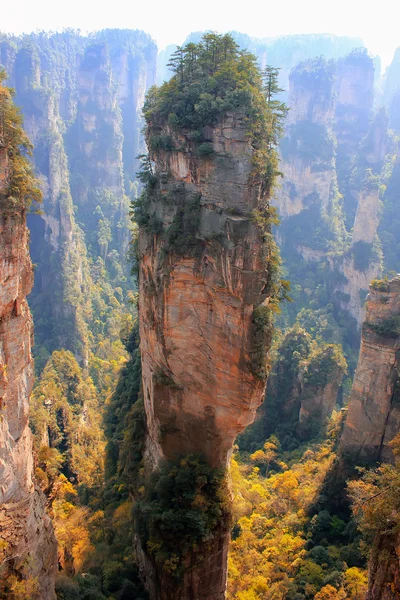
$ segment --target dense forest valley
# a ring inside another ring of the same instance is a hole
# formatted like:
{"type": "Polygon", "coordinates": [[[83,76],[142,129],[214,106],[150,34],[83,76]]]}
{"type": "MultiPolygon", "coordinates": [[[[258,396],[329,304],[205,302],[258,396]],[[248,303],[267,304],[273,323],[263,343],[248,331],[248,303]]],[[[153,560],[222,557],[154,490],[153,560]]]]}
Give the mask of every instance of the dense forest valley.
{"type": "Polygon", "coordinates": [[[109,29],[85,36],[73,30],[17,36],[0,33],[0,600],[393,600],[400,597],[400,276],[400,48],[385,73],[358,38],[314,34],[258,40],[237,32],[228,35],[194,32],[182,47],[171,46],[160,53],[150,36],[141,31],[109,29]]]}

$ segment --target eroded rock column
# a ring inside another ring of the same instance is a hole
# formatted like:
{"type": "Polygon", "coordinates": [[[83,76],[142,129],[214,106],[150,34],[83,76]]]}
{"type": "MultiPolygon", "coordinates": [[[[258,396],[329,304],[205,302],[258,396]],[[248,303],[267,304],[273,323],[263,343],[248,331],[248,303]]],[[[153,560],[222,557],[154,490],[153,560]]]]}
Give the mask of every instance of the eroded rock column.
{"type": "Polygon", "coordinates": [[[33,462],[31,433],[28,425],[29,397],[33,383],[33,362],[31,353],[32,321],[26,298],[32,286],[32,268],[28,251],[28,237],[24,213],[5,217],[0,215],[0,482],[0,576],[4,581],[11,577],[13,582],[23,581],[30,598],[55,598],[54,583],[56,568],[56,544],[50,519],[45,513],[45,499],[42,493],[36,488],[32,478],[33,462]]]}
{"type": "Polygon", "coordinates": [[[23,139],[23,133],[18,130],[19,122],[12,110],[11,97],[7,88],[1,87],[0,106],[1,111],[0,130],[0,589],[3,596],[11,599],[25,597],[34,600],[55,599],[54,584],[56,569],[56,543],[51,522],[45,511],[45,498],[33,481],[33,462],[31,433],[28,425],[29,397],[33,383],[33,361],[31,353],[32,333],[32,320],[26,298],[32,288],[33,274],[29,253],[24,190],[29,187],[29,183],[24,183],[23,177],[29,177],[27,163],[20,156],[18,139],[23,139]],[[15,179],[15,172],[19,168],[19,177],[15,179]]]}
{"type": "Polygon", "coordinates": [[[371,285],[366,304],[366,315],[362,333],[361,346],[358,364],[349,401],[349,409],[340,445],[342,452],[352,457],[353,464],[360,464],[360,462],[391,461],[393,457],[389,443],[400,430],[399,361],[400,338],[399,334],[400,308],[400,277],[389,281],[381,280],[371,285]]]}
{"type": "MultiPolygon", "coordinates": [[[[235,437],[252,419],[265,393],[265,368],[263,360],[271,342],[271,327],[267,322],[270,282],[267,265],[269,259],[255,212],[265,200],[261,186],[253,175],[253,150],[248,140],[243,117],[231,113],[215,127],[204,132],[210,152],[207,156],[199,156],[194,143],[183,133],[177,134],[168,127],[150,129],[151,135],[168,136],[172,141],[170,150],[156,149],[150,154],[154,162],[153,187],[147,207],[148,224],[140,229],[139,241],[140,281],[140,327],[144,398],[148,430],[145,459],[148,470],[154,469],[164,459],[174,461],[180,456],[199,454],[214,468],[227,467],[235,437]]],[[[223,599],[226,583],[226,562],[229,532],[227,526],[208,544],[187,558],[183,581],[177,586],[170,587],[163,574],[158,572],[153,597],[163,599],[223,599]]]]}

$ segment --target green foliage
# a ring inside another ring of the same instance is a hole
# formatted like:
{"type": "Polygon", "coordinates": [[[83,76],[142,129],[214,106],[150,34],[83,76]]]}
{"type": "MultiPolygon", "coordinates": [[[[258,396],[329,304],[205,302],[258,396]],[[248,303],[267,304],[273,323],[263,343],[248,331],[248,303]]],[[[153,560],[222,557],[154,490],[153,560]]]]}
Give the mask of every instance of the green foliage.
{"type": "Polygon", "coordinates": [[[390,288],[389,283],[388,277],[384,277],[383,279],[376,279],[372,280],[370,285],[373,290],[384,292],[388,292],[390,288]]]}
{"type": "Polygon", "coordinates": [[[395,459],[394,464],[383,464],[374,470],[359,469],[360,478],[348,482],[347,491],[351,501],[353,515],[366,543],[366,548],[372,565],[379,565],[379,569],[386,575],[385,587],[395,589],[393,577],[394,572],[393,565],[397,565],[394,549],[396,548],[400,523],[400,460],[400,437],[398,433],[390,443],[395,459]]]}
{"type": "Polygon", "coordinates": [[[197,148],[197,152],[198,156],[208,156],[214,154],[214,148],[212,144],[208,142],[202,142],[197,148]]]}
{"type": "Polygon", "coordinates": [[[316,85],[323,90],[329,90],[334,81],[335,75],[335,62],[332,60],[326,61],[322,56],[298,63],[293,69],[291,75],[293,79],[304,87],[314,89],[316,85]]]}
{"type": "Polygon", "coordinates": [[[316,388],[340,381],[343,373],[347,372],[347,364],[340,345],[327,344],[318,337],[316,340],[304,329],[297,324],[287,332],[273,347],[273,364],[268,380],[266,396],[263,404],[259,410],[258,418],[238,437],[237,442],[241,451],[253,452],[263,444],[265,439],[272,435],[278,435],[284,450],[293,450],[299,446],[302,440],[321,436],[324,425],[316,417],[313,426],[302,426],[301,438],[299,434],[299,413],[302,400],[318,393],[316,388]]]}
{"type": "Polygon", "coordinates": [[[140,584],[132,552],[133,525],[132,520],[132,502],[129,496],[130,488],[139,482],[145,431],[144,407],[139,397],[141,374],[137,325],[130,333],[128,325],[121,335],[131,358],[121,371],[117,387],[106,407],[103,424],[104,407],[100,395],[96,395],[94,386],[70,352],[62,351],[54,352],[44,369],[32,396],[31,422],[38,454],[36,474],[39,483],[50,499],[52,516],[64,569],[57,583],[57,598],[85,600],[89,598],[127,600],[133,597],[145,600],[147,596],[140,584]],[[104,482],[103,461],[105,446],[103,427],[107,436],[106,477],[104,482]],[[49,446],[42,442],[49,435],[49,446]]]}
{"type": "Polygon", "coordinates": [[[255,56],[245,51],[239,51],[238,46],[230,35],[220,35],[212,33],[204,35],[198,44],[190,43],[177,49],[171,58],[170,67],[174,73],[173,77],[159,88],[152,88],[148,93],[144,108],[144,113],[149,131],[149,144],[151,149],[154,135],[158,136],[157,129],[163,127],[167,123],[174,129],[182,129],[187,131],[190,138],[199,144],[198,153],[203,157],[211,153],[212,147],[206,140],[202,139],[202,131],[206,126],[213,127],[224,117],[233,112],[243,115],[247,128],[250,141],[254,149],[254,165],[256,173],[262,180],[265,189],[269,194],[277,173],[278,157],[275,149],[281,132],[282,123],[287,111],[285,105],[272,98],[279,90],[276,82],[277,70],[269,67],[263,77],[257,66],[255,56]]]}
{"type": "Polygon", "coordinates": [[[136,503],[134,509],[135,527],[141,539],[142,544],[157,563],[170,575],[177,578],[181,578],[183,566],[182,558],[190,553],[194,556],[205,545],[213,543],[221,533],[229,528],[230,523],[228,494],[225,481],[225,472],[221,469],[214,469],[200,456],[190,455],[180,459],[177,463],[167,463],[161,466],[159,470],[153,473],[151,480],[146,486],[144,497],[136,503]]]}
{"type": "Polygon", "coordinates": [[[303,374],[303,379],[307,384],[318,387],[322,387],[326,385],[333,374],[339,369],[346,373],[347,367],[346,361],[343,356],[342,350],[339,345],[329,344],[321,344],[309,357],[307,366],[303,374]]]}
{"type": "Polygon", "coordinates": [[[182,207],[178,207],[172,223],[166,232],[166,238],[169,250],[172,250],[178,254],[185,255],[189,255],[197,249],[199,242],[196,237],[200,221],[200,207],[201,195],[194,195],[191,200],[185,203],[182,207]]]}
{"type": "Polygon", "coordinates": [[[383,337],[396,339],[400,334],[400,316],[395,316],[383,320],[377,323],[371,323],[366,321],[363,326],[365,328],[383,337]]]}
{"type": "Polygon", "coordinates": [[[58,475],[62,474],[87,487],[95,488],[101,486],[103,474],[102,460],[100,454],[104,448],[104,440],[101,428],[101,417],[93,383],[83,372],[71,352],[62,350],[54,352],[47,363],[33,392],[31,402],[30,425],[34,434],[35,445],[38,452],[38,465],[42,487],[49,492],[55,483],[58,475]],[[48,446],[42,442],[48,436],[48,446]]]}
{"type": "Polygon", "coordinates": [[[354,261],[354,265],[357,270],[361,272],[365,272],[368,268],[372,257],[372,244],[360,240],[352,246],[351,251],[354,261]]]}
{"type": "Polygon", "coordinates": [[[252,371],[261,379],[266,379],[268,373],[267,364],[268,349],[272,338],[273,324],[271,307],[267,305],[260,305],[254,309],[252,322],[253,322],[252,344],[251,363],[252,371]]]}
{"type": "Polygon", "coordinates": [[[365,558],[362,554],[362,541],[353,521],[345,514],[337,514],[325,508],[324,483],[332,468],[335,458],[335,441],[341,430],[341,414],[336,414],[331,419],[325,440],[312,443],[292,451],[283,451],[275,437],[271,437],[263,447],[249,456],[244,452],[234,456],[231,465],[232,486],[234,494],[233,515],[236,520],[235,535],[231,542],[229,563],[228,598],[276,600],[276,598],[317,600],[361,599],[365,597],[366,587],[365,558]],[[272,464],[271,468],[264,469],[261,461],[272,464]],[[331,595],[325,596],[328,587],[331,595]]]}
{"type": "Polygon", "coordinates": [[[6,189],[1,191],[0,198],[0,213],[6,215],[10,215],[26,209],[34,202],[40,202],[42,197],[38,182],[35,178],[31,165],[25,154],[32,154],[32,147],[22,127],[23,119],[19,110],[13,102],[13,90],[3,85],[7,75],[4,70],[0,68],[0,157],[7,162],[3,165],[9,173],[6,183],[6,189]]]}
{"type": "Polygon", "coordinates": [[[105,432],[107,440],[106,455],[106,476],[109,486],[114,484],[118,486],[122,483],[126,486],[133,483],[135,479],[134,474],[141,463],[144,444],[144,412],[143,403],[140,398],[141,378],[141,362],[139,348],[139,339],[138,322],[136,322],[126,342],[126,347],[130,356],[129,360],[121,371],[116,389],[107,404],[104,418],[105,432]]]}
{"type": "Polygon", "coordinates": [[[385,266],[388,271],[392,270],[396,272],[399,270],[400,252],[400,236],[399,232],[400,222],[400,213],[399,209],[400,203],[400,157],[398,153],[397,157],[392,157],[388,165],[389,170],[389,174],[386,188],[383,194],[383,208],[378,230],[379,236],[382,242],[382,248],[385,259],[385,266]]]}

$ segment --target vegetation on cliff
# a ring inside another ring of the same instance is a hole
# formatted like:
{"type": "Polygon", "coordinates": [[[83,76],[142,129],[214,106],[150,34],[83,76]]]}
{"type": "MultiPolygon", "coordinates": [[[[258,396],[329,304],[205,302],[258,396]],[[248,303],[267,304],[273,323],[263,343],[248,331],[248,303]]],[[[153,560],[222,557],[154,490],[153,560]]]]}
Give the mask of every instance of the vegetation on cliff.
{"type": "Polygon", "coordinates": [[[230,504],[224,469],[214,469],[200,456],[190,455],[182,458],[175,463],[164,464],[152,474],[151,481],[146,484],[143,496],[134,506],[135,528],[141,540],[142,545],[162,570],[177,579],[182,577],[188,557],[194,562],[202,552],[206,551],[221,530],[228,531],[230,524],[230,504]]]}
{"type": "Polygon", "coordinates": [[[114,598],[120,600],[147,598],[139,583],[132,547],[132,500],[129,489],[137,478],[140,467],[143,437],[143,408],[139,399],[140,373],[137,332],[136,328],[124,339],[130,358],[123,367],[116,389],[105,406],[91,379],[79,366],[72,353],[63,350],[54,352],[45,367],[33,394],[31,410],[31,422],[37,454],[36,474],[37,480],[47,496],[58,542],[61,572],[56,585],[57,597],[61,600],[78,600],[114,598]]]}
{"type": "MultiPolygon", "coordinates": [[[[208,132],[233,115],[244,121],[247,138],[252,150],[252,173],[253,183],[260,186],[260,204],[249,214],[239,210],[240,215],[251,219],[257,224],[262,240],[263,257],[267,279],[264,291],[269,303],[255,308],[253,316],[253,337],[252,370],[263,380],[266,376],[266,349],[270,343],[274,311],[278,313],[280,300],[288,299],[289,282],[279,279],[280,269],[279,252],[270,230],[278,222],[275,209],[270,206],[271,193],[279,175],[277,146],[283,130],[283,121],[288,108],[275,97],[281,91],[278,85],[278,70],[268,67],[261,73],[252,54],[240,50],[230,35],[205,34],[197,44],[190,43],[178,49],[171,59],[172,78],[160,87],[149,90],[144,107],[144,114],[147,125],[146,133],[150,154],[142,157],[142,169],[139,176],[145,186],[139,199],[133,203],[133,215],[139,226],[161,238],[164,253],[174,252],[187,256],[200,253],[204,243],[217,243],[227,248],[230,243],[224,231],[205,239],[199,232],[201,220],[201,197],[197,195],[183,201],[184,190],[177,189],[172,193],[166,193],[165,185],[168,181],[168,173],[156,173],[151,160],[158,151],[193,153],[198,159],[211,160],[215,151],[208,132]],[[171,224],[165,231],[156,209],[158,203],[174,207],[175,213],[171,224]]],[[[223,155],[213,160],[223,160],[223,155]]]]}
{"type": "Polygon", "coordinates": [[[168,597],[166,589],[170,584],[175,597],[186,597],[191,578],[205,578],[215,594],[222,594],[225,571],[223,551],[229,527],[229,503],[225,489],[225,465],[228,452],[237,430],[236,410],[242,407],[244,384],[248,390],[250,407],[257,402],[267,373],[266,360],[272,337],[272,317],[282,299],[287,298],[289,283],[279,279],[279,254],[271,232],[276,215],[270,204],[272,190],[279,174],[277,146],[287,108],[274,98],[279,91],[276,69],[267,68],[264,79],[253,55],[239,49],[230,35],[205,34],[198,44],[190,44],[178,49],[171,62],[173,75],[170,81],[149,91],[144,107],[149,155],[144,157],[139,177],[144,184],[142,195],[133,206],[133,216],[139,226],[139,257],[140,309],[144,371],[143,386],[149,420],[147,436],[147,467],[143,487],[136,480],[136,528],[145,556],[154,569],[154,579],[162,597],[168,597]],[[176,360],[182,360],[166,333],[175,329],[175,314],[168,323],[163,315],[176,313],[170,293],[186,263],[189,274],[179,300],[189,315],[177,324],[191,361],[199,359],[199,380],[194,379],[192,367],[182,377],[182,387],[176,381],[176,360]],[[240,322],[235,341],[228,341],[223,317],[218,317],[215,334],[210,334],[208,322],[213,311],[225,310],[232,310],[232,322],[240,322]],[[235,362],[235,372],[216,367],[225,351],[246,357],[235,362]],[[210,407],[206,397],[199,396],[199,411],[193,407],[200,382],[211,381],[210,407]],[[227,387],[232,391],[232,409],[224,406],[222,419],[218,414],[222,399],[214,399],[227,387]],[[211,376],[204,372],[203,346],[212,357],[214,350],[220,354],[210,366],[211,376]],[[205,312],[200,299],[212,281],[214,293],[205,312]],[[208,573],[206,565],[215,556],[215,573],[208,573]],[[168,464],[155,466],[163,455],[169,459],[168,464]],[[198,339],[191,347],[188,335],[198,339]],[[163,369],[170,364],[172,378],[163,369]],[[202,329],[203,315],[207,315],[207,325],[202,329]]]}
{"type": "Polygon", "coordinates": [[[29,207],[32,202],[40,202],[42,197],[38,182],[34,174],[31,164],[25,154],[32,154],[32,146],[25,133],[22,126],[23,118],[20,111],[13,102],[14,91],[4,85],[7,76],[4,70],[0,68],[0,164],[4,170],[6,187],[1,189],[0,200],[0,210],[3,215],[13,214],[29,207]]]}
{"type": "Polygon", "coordinates": [[[327,344],[319,336],[315,338],[297,323],[293,328],[287,330],[281,338],[277,338],[274,345],[273,364],[268,382],[265,401],[258,411],[258,416],[255,422],[239,435],[237,443],[242,451],[252,452],[272,435],[276,435],[283,450],[291,451],[303,444],[305,440],[320,438],[326,425],[326,420],[321,414],[329,418],[338,401],[337,397],[343,375],[347,370],[347,365],[340,345],[327,344]],[[331,402],[330,407],[318,406],[317,399],[331,385],[333,397],[324,399],[331,402]],[[309,413],[300,427],[300,412],[302,404],[307,399],[311,399],[308,408],[309,413]]]}
{"type": "Polygon", "coordinates": [[[394,464],[383,464],[372,469],[359,468],[358,478],[349,482],[347,488],[348,495],[351,501],[352,513],[359,530],[362,533],[369,562],[370,575],[369,580],[369,595],[374,598],[396,596],[398,592],[398,557],[400,514],[400,505],[399,501],[400,493],[400,437],[398,433],[390,443],[394,456],[394,464]]]}
{"type": "Polygon", "coordinates": [[[157,127],[168,125],[174,130],[182,130],[198,145],[197,150],[203,156],[213,151],[211,145],[204,139],[204,127],[213,127],[225,116],[232,112],[242,115],[245,121],[249,139],[254,149],[253,159],[256,176],[262,179],[264,191],[269,195],[278,174],[278,157],[276,148],[283,129],[283,123],[287,110],[286,106],[274,98],[280,90],[277,81],[278,70],[268,67],[263,75],[258,68],[255,56],[246,51],[241,51],[231,35],[204,34],[201,41],[197,44],[191,43],[177,49],[171,59],[170,67],[174,74],[170,81],[164,83],[161,87],[150,90],[144,106],[144,115],[151,132],[149,139],[150,150],[162,142],[168,150],[168,140],[155,135],[157,127]]]}
{"type": "MultiPolygon", "coordinates": [[[[132,549],[133,509],[139,522],[136,528],[152,559],[177,579],[182,573],[182,555],[212,541],[218,532],[218,519],[228,521],[222,474],[209,468],[200,457],[186,457],[162,467],[152,482],[143,489],[144,413],[137,328],[132,328],[135,308],[126,260],[127,192],[135,197],[139,185],[134,179],[139,127],[132,113],[132,96],[126,103],[116,100],[112,64],[126,49],[130,75],[150,57],[152,45],[144,34],[110,31],[92,35],[89,42],[72,32],[30,35],[31,45],[0,37],[16,53],[17,93],[27,115],[47,111],[53,98],[61,113],[39,132],[35,152],[36,167],[41,176],[63,184],[53,197],[45,187],[46,206],[51,216],[53,203],[70,225],[57,254],[45,240],[37,220],[32,226],[34,261],[39,263],[32,302],[36,326],[36,363],[41,376],[33,395],[31,418],[37,452],[36,477],[48,497],[58,536],[62,569],[56,592],[61,600],[146,598],[139,584],[132,549]],[[95,68],[112,103],[108,112],[90,99],[85,113],[77,111],[76,63],[87,73],[95,68]],[[106,178],[114,168],[118,181],[125,179],[123,188],[106,178]],[[85,119],[96,125],[92,131],[84,131],[85,119]],[[62,177],[53,167],[65,166],[62,177]]],[[[363,599],[366,591],[365,545],[348,514],[327,506],[323,482],[334,460],[334,439],[340,420],[336,412],[324,435],[319,423],[305,445],[298,431],[301,396],[333,383],[335,369],[345,369],[345,354],[351,375],[355,368],[359,336],[347,308],[351,296],[341,290],[349,283],[340,261],[351,261],[357,278],[382,259],[379,241],[350,244],[358,191],[378,192],[382,203],[379,230],[386,270],[397,269],[399,249],[398,189],[400,171],[393,139],[385,161],[373,160],[379,131],[371,125],[388,126],[382,114],[368,126],[369,108],[338,107],[334,125],[303,120],[291,125],[281,145],[282,157],[292,164],[301,159],[312,176],[323,178],[326,172],[335,170],[326,199],[316,191],[303,198],[304,210],[286,219],[280,229],[286,276],[291,279],[293,300],[278,318],[285,331],[278,343],[266,403],[256,424],[242,435],[232,466],[235,498],[230,571],[229,597],[236,600],[305,600],[363,599]]],[[[208,131],[234,112],[243,119],[254,156],[253,173],[268,199],[278,174],[277,145],[286,109],[279,101],[278,71],[270,67],[262,76],[251,53],[241,51],[230,36],[207,35],[178,49],[171,59],[172,79],[150,93],[145,106],[150,152],[179,150],[173,146],[182,133],[192,156],[201,161],[217,159],[208,131]]],[[[161,193],[168,174],[156,174],[148,155],[142,170],[143,195],[134,203],[136,223],[163,239],[166,252],[190,257],[198,248],[202,198],[195,194],[178,209],[168,229],[149,208],[149,201],[174,205],[173,195],[161,193]]],[[[384,538],[393,548],[398,527],[398,464],[363,474],[363,479],[349,485],[356,519],[367,544],[384,538]]],[[[37,183],[25,154],[32,150],[22,130],[22,120],[0,75],[0,159],[9,162],[11,176],[7,203],[0,197],[0,214],[7,214],[41,199],[37,183]],[[1,155],[8,142],[16,149],[1,155]]],[[[278,221],[268,202],[250,216],[260,226],[270,277],[270,305],[256,307],[253,316],[255,335],[254,372],[266,376],[265,337],[271,334],[273,312],[288,293],[287,281],[279,280],[279,259],[270,230],[278,221]]],[[[318,59],[294,69],[293,76],[315,94],[314,80],[327,87],[333,85],[333,63],[318,59]]],[[[371,68],[372,62],[364,52],[357,52],[334,68],[371,68]]],[[[396,338],[400,331],[397,317],[369,328],[378,334],[396,338]]],[[[290,45],[276,42],[285,58],[301,39],[290,45]]],[[[387,291],[386,279],[374,281],[373,288],[387,291]]],[[[209,237],[207,243],[224,244],[223,236],[209,237]]],[[[15,594],[28,592],[15,580],[15,594]]],[[[298,201],[297,191],[292,187],[291,200],[298,201]]]]}

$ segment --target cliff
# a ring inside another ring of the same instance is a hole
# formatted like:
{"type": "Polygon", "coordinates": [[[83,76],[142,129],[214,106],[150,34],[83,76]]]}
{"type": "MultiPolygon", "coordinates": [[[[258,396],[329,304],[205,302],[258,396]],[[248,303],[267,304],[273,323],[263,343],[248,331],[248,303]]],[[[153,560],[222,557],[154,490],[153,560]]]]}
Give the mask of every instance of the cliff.
{"type": "Polygon", "coordinates": [[[334,108],[333,88],[334,82],[334,63],[319,59],[312,61],[301,63],[292,70],[289,79],[289,100],[288,104],[290,108],[285,135],[281,143],[282,168],[285,175],[277,201],[281,217],[286,218],[297,214],[316,205],[321,210],[327,211],[329,202],[334,174],[334,146],[332,136],[332,131],[334,108]]]}
{"type": "Polygon", "coordinates": [[[352,158],[353,166],[348,185],[349,194],[353,199],[356,209],[351,236],[351,244],[349,250],[339,260],[336,264],[338,269],[344,276],[343,282],[338,285],[338,291],[344,294],[340,299],[341,306],[348,311],[356,318],[359,327],[362,323],[364,318],[364,309],[361,296],[367,289],[371,280],[379,276],[382,271],[382,257],[380,251],[380,241],[378,237],[378,231],[381,215],[381,184],[384,180],[383,169],[386,154],[389,150],[388,121],[387,116],[384,110],[380,110],[371,121],[367,133],[362,140],[352,158]]]}
{"type": "Polygon", "coordinates": [[[389,532],[389,535],[378,535],[374,541],[369,563],[369,586],[366,600],[395,600],[398,596],[400,592],[400,540],[398,536],[392,536],[389,532]]]}
{"type": "Polygon", "coordinates": [[[380,189],[384,160],[388,151],[387,117],[382,110],[372,118],[374,71],[373,61],[364,50],[357,50],[336,61],[319,58],[302,62],[292,69],[289,80],[289,116],[280,148],[284,178],[275,202],[282,220],[279,237],[281,251],[292,285],[294,304],[288,309],[293,323],[301,307],[310,303],[312,311],[321,311],[336,325],[337,334],[326,340],[347,344],[356,350],[359,340],[357,333],[363,319],[363,301],[370,281],[382,272],[382,260],[377,236],[380,218],[380,189]]]}
{"type": "Polygon", "coordinates": [[[390,281],[372,282],[366,304],[366,315],[362,333],[361,346],[358,364],[349,401],[349,409],[340,444],[341,449],[344,454],[352,457],[353,464],[393,461],[393,456],[389,443],[400,430],[400,411],[398,403],[399,367],[398,363],[400,299],[400,279],[396,278],[390,281]]]}
{"type": "Polygon", "coordinates": [[[152,399],[148,414],[157,409],[156,429],[149,428],[152,458],[155,464],[162,457],[173,458],[176,452],[187,454],[201,451],[214,466],[225,464],[235,436],[250,422],[261,399],[265,383],[250,370],[252,346],[251,340],[253,311],[264,299],[263,290],[267,283],[261,252],[261,243],[257,225],[250,214],[258,205],[260,191],[251,178],[251,149],[246,140],[245,126],[240,116],[231,115],[207,134],[216,155],[208,159],[194,158],[190,140],[167,129],[162,133],[170,136],[181,151],[156,151],[152,156],[156,165],[155,175],[168,173],[168,180],[161,183],[161,197],[154,209],[164,229],[179,224],[180,211],[187,212],[187,220],[193,219],[196,228],[189,252],[179,253],[179,244],[185,244],[186,230],[184,217],[181,231],[177,231],[176,248],[166,243],[155,246],[153,235],[142,232],[139,240],[140,278],[141,349],[143,357],[144,398],[152,399]],[[160,427],[165,429],[162,445],[158,443],[160,427]],[[163,385],[163,376],[172,381],[163,385]],[[246,239],[246,246],[242,248],[242,239],[246,239]],[[175,190],[179,184],[179,196],[175,190]]]}
{"type": "Polygon", "coordinates": [[[299,425],[298,430],[301,438],[317,433],[323,427],[335,408],[343,376],[346,371],[346,362],[339,346],[321,344],[308,358],[299,375],[300,387],[301,391],[300,396],[299,425]]]}
{"type": "Polygon", "coordinates": [[[26,299],[32,287],[33,277],[28,245],[29,237],[26,225],[26,202],[33,197],[38,197],[27,161],[20,155],[20,147],[30,147],[20,128],[20,120],[12,105],[11,96],[7,88],[0,86],[0,107],[2,118],[0,129],[0,481],[0,572],[1,576],[0,593],[5,598],[12,598],[16,592],[33,599],[55,598],[54,585],[56,566],[56,544],[50,519],[45,515],[45,498],[36,486],[32,476],[33,466],[32,439],[28,423],[29,399],[33,383],[33,361],[31,353],[32,331],[32,320],[26,299]]]}
{"type": "MultiPolygon", "coordinates": [[[[145,164],[146,190],[137,211],[140,228],[138,244],[139,276],[139,303],[143,393],[147,422],[145,468],[150,473],[166,460],[183,469],[192,456],[200,456],[200,466],[194,461],[193,470],[201,469],[209,475],[225,471],[236,435],[252,420],[265,391],[266,361],[272,333],[271,308],[276,299],[273,279],[274,249],[270,234],[269,207],[270,181],[264,180],[257,168],[257,153],[245,118],[247,109],[225,110],[219,116],[199,115],[195,133],[188,127],[192,112],[176,114],[174,127],[169,107],[163,107],[163,92],[173,100],[178,76],[149,97],[145,110],[150,161],[145,164]]],[[[197,548],[185,549],[178,565],[182,570],[180,581],[174,580],[151,549],[152,539],[145,545],[143,535],[140,556],[148,580],[152,581],[151,597],[162,600],[194,597],[199,599],[224,598],[229,527],[221,499],[206,495],[209,511],[216,501],[221,516],[208,533],[209,542],[200,537],[197,548]]],[[[235,64],[247,59],[249,73],[258,78],[252,57],[241,57],[227,35],[221,39],[210,34],[209,45],[230,44],[225,54],[235,64]]],[[[235,90],[237,75],[233,75],[227,89],[220,89],[221,103],[235,90]]],[[[255,85],[250,92],[266,111],[268,106],[255,85]]],[[[202,87],[211,88],[213,81],[203,74],[202,87]]],[[[200,44],[197,49],[208,63],[205,47],[200,44]]],[[[273,160],[273,150],[263,155],[263,160],[273,160]]],[[[167,534],[164,529],[159,543],[164,545],[167,534]]],[[[181,94],[190,93],[183,83],[181,94]]]]}
{"type": "Polygon", "coordinates": [[[129,222],[129,202],[124,192],[131,193],[138,165],[136,158],[142,147],[140,136],[142,125],[141,108],[145,93],[155,79],[156,47],[148,35],[138,31],[120,30],[105,30],[87,37],[72,31],[52,34],[31,34],[27,45],[22,38],[9,36],[0,44],[0,61],[6,68],[24,117],[24,126],[35,146],[33,158],[43,192],[42,214],[28,216],[28,223],[31,233],[31,256],[37,265],[35,283],[29,302],[35,319],[35,352],[37,369],[41,370],[52,352],[62,347],[72,351],[82,365],[88,367],[90,353],[96,353],[98,338],[92,334],[110,326],[111,308],[128,311],[131,307],[127,300],[132,284],[127,258],[129,222]],[[101,308],[104,301],[108,309],[101,308]]]}
{"type": "Polygon", "coordinates": [[[240,449],[253,452],[261,447],[269,436],[277,435],[284,451],[293,449],[299,442],[312,439],[316,435],[320,435],[337,404],[339,391],[343,377],[348,368],[340,345],[327,344],[320,340],[315,340],[305,329],[295,325],[292,329],[287,330],[275,352],[274,362],[268,379],[267,390],[264,402],[259,409],[256,421],[237,440],[240,449]]]}

